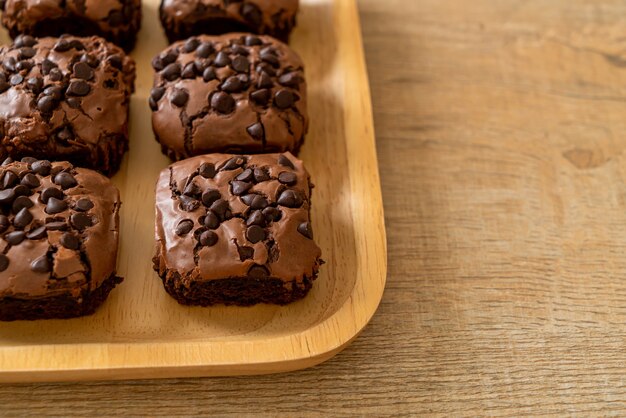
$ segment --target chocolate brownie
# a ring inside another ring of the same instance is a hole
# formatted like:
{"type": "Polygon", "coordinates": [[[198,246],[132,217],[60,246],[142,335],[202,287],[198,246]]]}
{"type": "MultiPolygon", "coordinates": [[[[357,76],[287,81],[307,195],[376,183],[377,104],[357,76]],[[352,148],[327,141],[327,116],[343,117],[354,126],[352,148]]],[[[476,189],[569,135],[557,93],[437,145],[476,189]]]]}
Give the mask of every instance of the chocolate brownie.
{"type": "Polygon", "coordinates": [[[0,8],[3,12],[2,17],[2,23],[9,31],[10,36],[14,38],[21,34],[26,34],[39,37],[54,36],[59,36],[66,33],[78,36],[90,36],[95,35],[103,37],[129,51],[133,48],[141,22],[141,0],[35,0],[0,0],[0,8]]]}
{"type": "Polygon", "coordinates": [[[290,34],[296,23],[296,16],[299,4],[299,0],[162,0],[160,8],[160,17],[167,36],[171,42],[202,34],[215,35],[231,32],[249,32],[257,34],[270,35],[287,43],[290,34]]]}
{"type": "Polygon", "coordinates": [[[196,157],[175,163],[163,171],[157,184],[155,233],[157,242],[153,266],[161,278],[168,293],[181,304],[206,306],[216,304],[252,305],[258,303],[286,304],[304,297],[310,289],[322,262],[320,248],[314,243],[310,217],[311,187],[308,174],[301,161],[289,153],[279,154],[241,155],[213,154],[196,157]]]}
{"type": "Polygon", "coordinates": [[[123,156],[128,147],[128,124],[130,96],[134,89],[135,63],[120,48],[98,37],[81,38],[70,36],[58,38],[34,38],[28,35],[19,35],[12,45],[0,48],[0,161],[8,156],[17,159],[27,156],[57,160],[67,160],[77,165],[95,169],[110,175],[118,169],[123,156]]]}
{"type": "Polygon", "coordinates": [[[152,120],[154,132],[165,154],[176,160],[213,152],[236,153],[291,152],[297,155],[308,126],[306,103],[306,86],[301,58],[286,45],[269,37],[240,34],[230,34],[216,37],[206,36],[195,37],[173,44],[156,57],[152,63],[156,72],[154,84],[149,100],[150,107],[153,111],[152,120]]]}
{"type": "Polygon", "coordinates": [[[8,321],[75,317],[90,314],[105,300],[109,293],[122,279],[116,276],[116,263],[118,243],[118,213],[120,205],[119,192],[106,177],[88,169],[78,168],[66,162],[51,162],[26,157],[17,163],[8,158],[0,167],[0,320],[8,321]]]}

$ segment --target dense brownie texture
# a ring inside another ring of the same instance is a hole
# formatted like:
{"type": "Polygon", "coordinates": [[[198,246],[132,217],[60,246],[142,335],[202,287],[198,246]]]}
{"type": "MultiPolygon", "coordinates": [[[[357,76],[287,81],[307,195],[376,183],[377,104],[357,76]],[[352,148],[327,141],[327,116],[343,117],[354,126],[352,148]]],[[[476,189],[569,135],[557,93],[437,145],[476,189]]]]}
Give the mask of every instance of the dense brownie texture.
{"type": "Polygon", "coordinates": [[[20,34],[26,34],[40,37],[53,36],[59,36],[66,33],[78,36],[101,36],[129,51],[133,48],[141,22],[141,0],[0,0],[0,8],[3,12],[2,23],[9,31],[10,36],[14,38],[20,34]]]}
{"type": "Polygon", "coordinates": [[[286,42],[296,23],[296,16],[299,4],[298,0],[162,0],[160,10],[160,17],[168,38],[171,42],[202,34],[217,35],[230,32],[249,32],[257,34],[269,35],[286,42]]]}
{"type": "Polygon", "coordinates": [[[77,168],[66,162],[51,163],[47,161],[25,158],[20,162],[5,161],[0,168],[0,321],[67,318],[90,314],[104,301],[109,293],[122,279],[116,276],[119,220],[118,215],[120,204],[119,192],[106,177],[87,169],[77,168]]]}
{"type": "Polygon", "coordinates": [[[250,305],[260,303],[287,304],[306,295],[318,273],[321,251],[314,241],[310,222],[311,188],[308,174],[301,161],[289,153],[245,156],[220,154],[205,155],[178,162],[163,170],[157,185],[155,234],[157,239],[154,267],[160,276],[168,293],[182,304],[206,306],[216,304],[250,305]]]}
{"type": "Polygon", "coordinates": [[[308,126],[306,103],[306,86],[301,58],[286,45],[269,37],[239,34],[229,34],[217,37],[205,36],[194,37],[171,45],[153,60],[153,66],[156,72],[154,84],[149,100],[150,106],[153,111],[152,121],[155,134],[164,151],[173,161],[212,152],[233,153],[291,152],[297,155],[308,126]]]}
{"type": "Polygon", "coordinates": [[[70,36],[58,38],[35,38],[25,35],[16,37],[13,45],[0,48],[0,160],[8,156],[17,159],[27,156],[57,160],[64,160],[111,175],[118,169],[123,156],[128,147],[128,125],[130,96],[134,88],[135,64],[120,48],[98,37],[80,38],[70,36]]]}

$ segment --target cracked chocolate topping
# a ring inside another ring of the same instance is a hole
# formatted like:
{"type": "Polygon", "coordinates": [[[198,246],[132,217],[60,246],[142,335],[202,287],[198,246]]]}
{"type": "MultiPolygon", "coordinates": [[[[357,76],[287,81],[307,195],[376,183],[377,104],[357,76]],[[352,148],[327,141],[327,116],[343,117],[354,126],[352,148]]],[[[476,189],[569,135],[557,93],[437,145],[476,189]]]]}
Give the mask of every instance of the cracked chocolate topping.
{"type": "Polygon", "coordinates": [[[135,74],[135,64],[121,49],[99,37],[81,38],[70,36],[58,38],[35,38],[27,35],[17,37],[12,45],[0,48],[0,158],[10,157],[17,159],[27,156],[64,160],[112,175],[118,168],[124,153],[128,147],[128,121],[130,96],[133,90],[135,74]]]}
{"type": "Polygon", "coordinates": [[[79,36],[101,36],[129,51],[133,48],[141,22],[141,0],[0,0],[0,8],[3,12],[2,23],[9,31],[10,35],[14,38],[20,34],[26,34],[40,37],[51,36],[59,36],[68,33],[79,36]]]}
{"type": "Polygon", "coordinates": [[[297,152],[302,144],[308,125],[306,106],[306,86],[301,59],[288,46],[269,37],[239,34],[230,34],[222,36],[201,36],[175,43],[154,58],[152,65],[156,72],[154,84],[148,103],[153,111],[152,121],[155,134],[163,149],[173,160],[214,152],[238,153],[297,152]]]}
{"type": "Polygon", "coordinates": [[[119,193],[107,178],[93,171],[76,167],[66,162],[52,163],[48,161],[25,158],[20,162],[5,161],[0,168],[0,297],[13,297],[23,299],[45,297],[84,290],[93,291],[115,274],[118,242],[118,213],[120,204],[119,193]]]}
{"type": "Polygon", "coordinates": [[[160,10],[160,18],[170,42],[187,38],[194,35],[208,34],[215,35],[230,32],[251,32],[257,34],[269,35],[286,42],[296,22],[296,16],[299,4],[298,0],[162,0],[160,10]]]}
{"type": "Polygon", "coordinates": [[[200,281],[247,277],[262,278],[276,278],[286,283],[294,281],[298,283],[315,277],[320,264],[321,251],[314,241],[310,220],[310,205],[311,187],[308,174],[301,161],[289,153],[284,154],[242,155],[215,154],[196,157],[179,162],[162,171],[157,187],[156,226],[157,254],[155,258],[155,268],[161,276],[169,272],[200,281]]]}

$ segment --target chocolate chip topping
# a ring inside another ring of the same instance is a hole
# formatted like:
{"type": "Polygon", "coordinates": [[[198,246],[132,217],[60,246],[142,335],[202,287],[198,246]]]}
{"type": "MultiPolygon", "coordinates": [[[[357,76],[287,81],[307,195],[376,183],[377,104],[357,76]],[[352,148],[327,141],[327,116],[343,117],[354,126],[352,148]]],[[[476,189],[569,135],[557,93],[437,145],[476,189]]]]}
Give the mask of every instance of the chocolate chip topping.
{"type": "Polygon", "coordinates": [[[47,273],[51,270],[51,266],[47,256],[45,255],[36,259],[31,263],[30,267],[34,272],[41,273],[47,273]]]}
{"type": "Polygon", "coordinates": [[[156,72],[153,92],[149,98],[149,105],[153,112],[153,126],[159,140],[170,157],[176,159],[233,148],[254,152],[262,152],[266,149],[296,151],[300,147],[308,126],[308,118],[306,112],[306,88],[301,59],[286,46],[268,37],[255,37],[252,41],[240,33],[214,37],[200,36],[195,38],[191,45],[187,45],[186,41],[173,44],[156,57],[154,68],[156,72]],[[164,100],[169,100],[174,106],[159,105],[164,100]]]}

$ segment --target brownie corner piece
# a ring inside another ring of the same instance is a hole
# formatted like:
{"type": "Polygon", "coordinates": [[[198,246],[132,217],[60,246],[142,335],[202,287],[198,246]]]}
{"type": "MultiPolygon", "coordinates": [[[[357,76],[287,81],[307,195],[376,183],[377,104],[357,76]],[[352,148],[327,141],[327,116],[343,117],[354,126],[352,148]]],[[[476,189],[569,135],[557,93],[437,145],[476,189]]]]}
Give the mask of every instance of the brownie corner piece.
{"type": "Polygon", "coordinates": [[[156,253],[153,262],[167,292],[181,304],[206,306],[218,304],[247,306],[259,303],[286,304],[302,298],[308,293],[322,263],[320,249],[313,240],[310,213],[311,183],[302,162],[289,153],[249,155],[210,154],[181,161],[162,171],[156,189],[156,253]]]}
{"type": "Polygon", "coordinates": [[[155,73],[154,85],[149,98],[154,133],[164,152],[174,161],[208,153],[254,153],[289,152],[297,154],[303,142],[308,126],[306,82],[303,63],[299,56],[285,44],[270,37],[241,34],[229,34],[221,36],[198,36],[171,45],[155,58],[152,63],[155,73]]]}
{"type": "Polygon", "coordinates": [[[128,127],[130,96],[134,89],[135,67],[134,61],[119,48],[99,37],[86,37],[63,36],[59,38],[37,38],[27,35],[19,35],[11,45],[0,48],[0,160],[8,157],[19,159],[26,156],[61,161],[66,161],[111,175],[117,171],[128,145],[128,127]]]}
{"type": "Polygon", "coordinates": [[[287,43],[290,34],[296,24],[296,17],[299,6],[299,0],[248,0],[242,1],[220,0],[162,0],[159,11],[161,22],[168,38],[172,42],[201,34],[216,35],[232,32],[247,32],[264,35],[268,35],[287,43]]]}
{"type": "Polygon", "coordinates": [[[91,314],[103,303],[112,289],[123,280],[116,273],[119,226],[120,193],[106,177],[94,171],[75,167],[69,163],[25,158],[18,162],[6,160],[0,168],[0,321],[71,318],[91,314]]]}
{"type": "Polygon", "coordinates": [[[141,0],[119,0],[115,1],[85,0],[49,1],[27,0],[5,0],[0,2],[0,10],[2,10],[2,23],[8,30],[10,35],[13,39],[21,34],[43,37],[51,36],[56,37],[65,34],[71,34],[77,36],[100,36],[121,47],[128,52],[133,49],[141,23],[141,0]]]}

